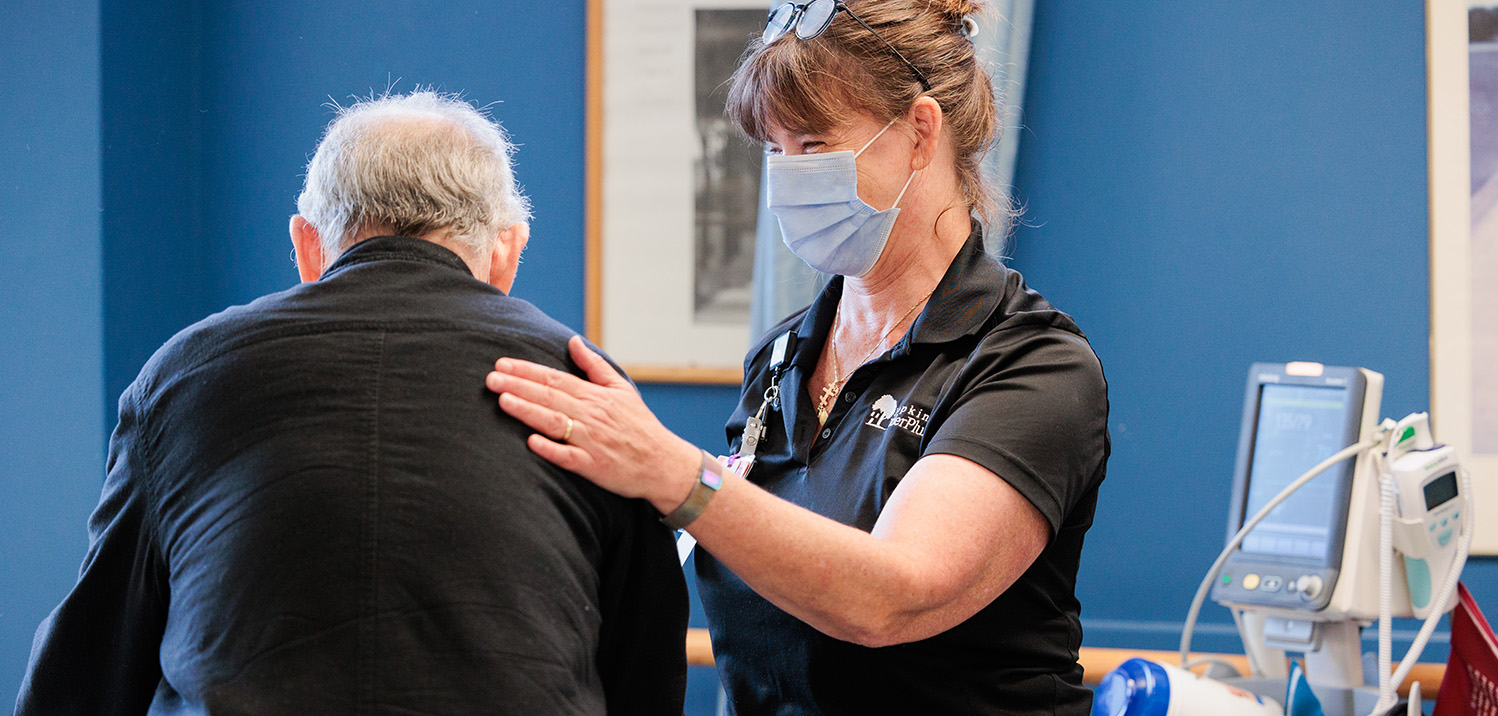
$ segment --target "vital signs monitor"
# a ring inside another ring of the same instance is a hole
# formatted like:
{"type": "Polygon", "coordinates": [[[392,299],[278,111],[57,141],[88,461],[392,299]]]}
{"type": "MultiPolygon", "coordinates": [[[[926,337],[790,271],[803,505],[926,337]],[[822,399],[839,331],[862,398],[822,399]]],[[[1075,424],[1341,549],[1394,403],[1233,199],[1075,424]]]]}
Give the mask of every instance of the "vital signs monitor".
{"type": "Polygon", "coordinates": [[[1252,674],[1231,684],[1264,696],[1287,692],[1286,652],[1304,653],[1306,681],[1318,689],[1326,714],[1382,714],[1394,704],[1396,687],[1408,674],[1444,612],[1449,611],[1471,541],[1470,477],[1461,467],[1454,447],[1435,442],[1427,413],[1413,413],[1398,422],[1380,419],[1383,376],[1367,369],[1307,363],[1255,363],[1249,371],[1235,467],[1226,544],[1199,585],[1182,632],[1181,663],[1188,666],[1191,636],[1205,596],[1233,610],[1252,674]],[[1425,620],[1397,669],[1392,666],[1392,617],[1422,616],[1425,620]],[[1361,630],[1378,620],[1377,690],[1365,687],[1361,630]]]}
{"type": "MultiPolygon", "coordinates": [[[[1376,603],[1352,604],[1352,584],[1346,584],[1343,576],[1362,577],[1357,564],[1377,541],[1377,521],[1367,519],[1369,502],[1376,507],[1377,487],[1367,480],[1355,480],[1360,462],[1349,459],[1334,466],[1279,505],[1243,539],[1238,549],[1230,556],[1213,588],[1212,599],[1221,603],[1282,609],[1300,613],[1328,611],[1327,618],[1346,618],[1350,610],[1366,617],[1376,616],[1376,603]]],[[[1383,376],[1367,369],[1326,366],[1313,363],[1257,364],[1250,368],[1235,469],[1228,535],[1235,535],[1246,521],[1298,476],[1378,427],[1383,376]]],[[[1376,595],[1376,582],[1368,583],[1369,593],[1376,595]]]]}

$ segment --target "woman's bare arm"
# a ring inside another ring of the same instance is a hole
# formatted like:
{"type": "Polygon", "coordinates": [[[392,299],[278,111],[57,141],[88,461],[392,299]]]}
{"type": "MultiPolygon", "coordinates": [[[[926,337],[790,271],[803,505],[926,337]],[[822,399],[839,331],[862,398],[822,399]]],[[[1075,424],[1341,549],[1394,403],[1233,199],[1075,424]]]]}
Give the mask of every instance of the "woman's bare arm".
{"type": "MultiPolygon", "coordinates": [[[[1017,580],[1046,546],[1051,530],[1042,513],[999,476],[967,459],[950,455],[931,455],[918,460],[894,492],[871,533],[829,519],[774,496],[745,480],[728,476],[701,516],[687,528],[705,549],[771,602],[829,636],[870,646],[904,643],[936,635],[971,617],[1017,580]]],[[[576,337],[569,345],[574,358],[593,382],[528,362],[502,358],[487,383],[499,395],[502,409],[541,433],[530,437],[529,445],[535,453],[620,495],[645,498],[664,514],[683,503],[702,464],[700,450],[665,429],[643,403],[637,391],[576,337]],[[560,443],[569,417],[575,422],[569,442],[560,443]]]]}

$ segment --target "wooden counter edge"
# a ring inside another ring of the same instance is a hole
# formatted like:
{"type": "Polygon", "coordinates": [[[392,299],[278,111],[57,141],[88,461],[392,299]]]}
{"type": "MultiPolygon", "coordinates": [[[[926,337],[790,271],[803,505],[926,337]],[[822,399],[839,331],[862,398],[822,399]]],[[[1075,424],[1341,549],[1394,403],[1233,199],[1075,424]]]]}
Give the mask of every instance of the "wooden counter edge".
{"type": "MultiPolygon", "coordinates": [[[[1134,657],[1142,657],[1170,664],[1177,663],[1178,657],[1177,652],[1093,647],[1081,647],[1079,661],[1084,669],[1084,683],[1097,685],[1105,675],[1127,659],[1134,657]]],[[[1445,664],[1419,663],[1412,670],[1409,676],[1400,687],[1400,695],[1407,695],[1411,682],[1420,681],[1425,699],[1431,699],[1437,693],[1445,668],[1445,664]]],[[[688,630],[686,641],[687,662],[689,666],[713,667],[714,663],[711,643],[706,629],[695,628],[688,630]]],[[[1193,658],[1208,658],[1219,659],[1231,663],[1242,673],[1248,673],[1247,659],[1243,655],[1194,653],[1193,658]]]]}

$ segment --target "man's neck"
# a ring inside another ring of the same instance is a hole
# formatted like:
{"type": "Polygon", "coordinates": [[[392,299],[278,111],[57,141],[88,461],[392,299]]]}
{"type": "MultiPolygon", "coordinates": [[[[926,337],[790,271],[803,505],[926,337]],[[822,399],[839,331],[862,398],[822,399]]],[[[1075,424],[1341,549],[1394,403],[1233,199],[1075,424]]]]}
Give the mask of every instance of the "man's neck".
{"type": "MultiPolygon", "coordinates": [[[[476,279],[488,283],[493,255],[475,256],[469,247],[445,234],[429,234],[416,238],[436,244],[451,251],[460,257],[476,279]]],[[[380,228],[362,230],[356,234],[349,248],[367,239],[382,236],[399,235],[388,229],[380,228]]],[[[337,260],[338,256],[331,256],[325,259],[328,266],[337,260]]]]}

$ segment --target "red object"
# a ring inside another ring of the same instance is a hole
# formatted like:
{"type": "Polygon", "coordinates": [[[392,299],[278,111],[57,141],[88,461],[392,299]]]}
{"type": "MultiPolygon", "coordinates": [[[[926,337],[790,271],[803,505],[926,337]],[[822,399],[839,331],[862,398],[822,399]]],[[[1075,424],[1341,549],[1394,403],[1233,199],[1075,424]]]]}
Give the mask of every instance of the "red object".
{"type": "Polygon", "coordinates": [[[1459,599],[1451,618],[1451,643],[1450,656],[1434,707],[1433,716],[1498,716],[1498,640],[1477,605],[1464,585],[1459,585],[1459,599]]]}

